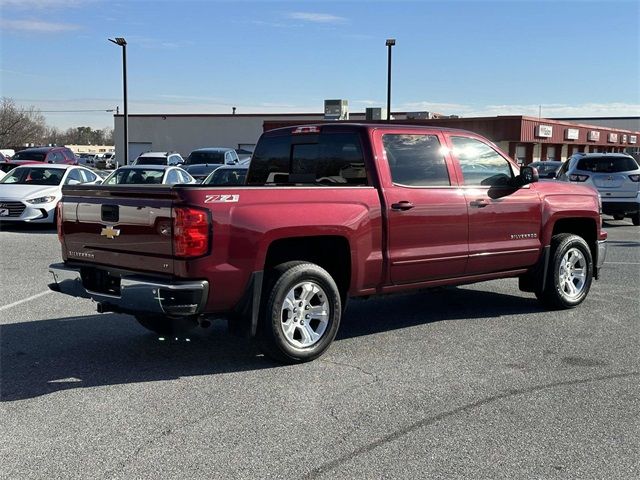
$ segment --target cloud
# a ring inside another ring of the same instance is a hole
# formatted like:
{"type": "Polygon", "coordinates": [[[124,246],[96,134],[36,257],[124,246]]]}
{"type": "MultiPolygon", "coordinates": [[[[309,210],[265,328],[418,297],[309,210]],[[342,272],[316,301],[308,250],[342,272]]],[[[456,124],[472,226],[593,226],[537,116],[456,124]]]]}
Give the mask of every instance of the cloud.
{"type": "Polygon", "coordinates": [[[7,30],[21,32],[44,33],[58,33],[76,30],[82,28],[78,25],[62,23],[56,23],[37,20],[12,20],[0,19],[0,27],[7,30]]]}
{"type": "Polygon", "coordinates": [[[337,24],[344,23],[348,20],[346,18],[330,14],[321,13],[301,12],[292,12],[285,15],[290,19],[299,20],[313,23],[326,24],[337,24]]]}

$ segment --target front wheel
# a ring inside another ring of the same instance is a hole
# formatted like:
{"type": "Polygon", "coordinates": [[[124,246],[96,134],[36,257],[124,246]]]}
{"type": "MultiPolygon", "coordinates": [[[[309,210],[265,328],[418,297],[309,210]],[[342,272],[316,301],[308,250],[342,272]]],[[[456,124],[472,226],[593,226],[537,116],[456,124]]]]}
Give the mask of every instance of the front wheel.
{"type": "Polygon", "coordinates": [[[593,262],[591,252],[588,245],[583,238],[572,234],[557,234],[552,239],[549,266],[544,290],[540,288],[536,290],[536,295],[545,305],[556,308],[572,308],[577,306],[586,298],[592,282],[593,270],[593,262]]]}
{"type": "Polygon", "coordinates": [[[340,323],[342,309],[340,292],[334,280],[328,272],[316,264],[298,261],[285,263],[276,267],[269,276],[261,313],[258,335],[258,341],[263,352],[275,360],[284,363],[297,363],[309,361],[317,358],[325,352],[334,340],[340,323]]]}

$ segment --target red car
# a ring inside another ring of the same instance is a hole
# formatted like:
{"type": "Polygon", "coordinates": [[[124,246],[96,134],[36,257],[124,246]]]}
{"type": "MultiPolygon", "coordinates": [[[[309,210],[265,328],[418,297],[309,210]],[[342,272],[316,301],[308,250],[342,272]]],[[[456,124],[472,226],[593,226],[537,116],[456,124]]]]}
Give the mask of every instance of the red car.
{"type": "Polygon", "coordinates": [[[42,163],[37,161],[31,160],[8,160],[4,161],[0,161],[0,171],[7,173],[17,167],[24,165],[38,163],[42,163]]]}
{"type": "Polygon", "coordinates": [[[77,164],[77,160],[74,153],[69,148],[63,147],[33,147],[18,152],[14,155],[13,160],[25,160],[42,162],[60,164],[77,164]]]}

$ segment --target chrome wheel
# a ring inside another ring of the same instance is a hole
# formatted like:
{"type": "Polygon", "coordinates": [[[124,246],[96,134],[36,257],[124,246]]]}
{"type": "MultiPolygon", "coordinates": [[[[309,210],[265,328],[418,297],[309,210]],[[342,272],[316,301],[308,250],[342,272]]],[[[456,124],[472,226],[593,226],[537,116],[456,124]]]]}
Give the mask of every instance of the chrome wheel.
{"type": "Polygon", "coordinates": [[[577,248],[570,248],[563,257],[559,265],[558,274],[558,286],[562,293],[569,299],[574,299],[580,296],[585,288],[587,275],[587,264],[584,254],[577,248]]]}
{"type": "Polygon", "coordinates": [[[321,339],[327,328],[329,322],[330,308],[326,293],[316,282],[306,281],[295,285],[287,294],[282,305],[280,325],[287,341],[296,348],[306,348],[315,344],[321,339]]]}

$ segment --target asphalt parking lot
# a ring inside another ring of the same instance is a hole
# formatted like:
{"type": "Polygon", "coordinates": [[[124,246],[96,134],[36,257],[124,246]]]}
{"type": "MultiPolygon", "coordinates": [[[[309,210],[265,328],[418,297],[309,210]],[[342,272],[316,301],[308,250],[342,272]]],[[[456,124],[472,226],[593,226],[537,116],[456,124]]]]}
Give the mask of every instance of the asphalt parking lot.
{"type": "Polygon", "coordinates": [[[298,366],[279,366],[260,356],[247,342],[228,335],[222,323],[179,340],[161,341],[141,328],[130,316],[98,313],[90,302],[47,292],[47,265],[61,258],[55,230],[14,228],[0,232],[2,249],[0,317],[0,478],[475,478],[566,478],[595,479],[640,478],[640,229],[627,221],[608,221],[609,249],[604,271],[583,305],[571,311],[544,312],[532,295],[518,292],[516,280],[503,280],[456,288],[351,302],[336,343],[321,360],[298,366]]]}

